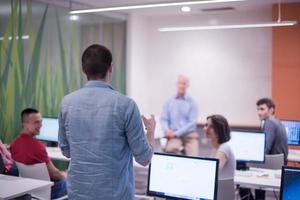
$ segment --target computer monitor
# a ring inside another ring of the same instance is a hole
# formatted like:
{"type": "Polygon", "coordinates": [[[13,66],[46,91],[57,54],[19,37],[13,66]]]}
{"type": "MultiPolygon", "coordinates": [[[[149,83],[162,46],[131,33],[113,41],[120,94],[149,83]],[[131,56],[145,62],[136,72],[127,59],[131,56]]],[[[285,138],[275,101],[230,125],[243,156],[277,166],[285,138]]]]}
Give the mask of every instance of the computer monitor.
{"type": "Polygon", "coordinates": [[[288,141],[288,145],[300,145],[300,121],[288,120],[281,120],[282,123],[285,127],[287,135],[288,141]]]}
{"type": "Polygon", "coordinates": [[[42,125],[42,126],[40,130],[40,134],[36,136],[37,139],[52,142],[57,142],[58,140],[58,129],[59,131],[58,119],[56,118],[43,118],[42,125]]]}
{"type": "Polygon", "coordinates": [[[300,185],[300,168],[283,166],[282,169],[281,181],[280,196],[280,200],[294,200],[299,199],[300,195],[300,189],[299,191],[300,185]]]}
{"type": "Polygon", "coordinates": [[[231,133],[231,138],[229,142],[229,144],[231,147],[234,153],[236,160],[240,162],[249,162],[264,163],[265,159],[265,148],[266,138],[265,133],[259,130],[232,130],[231,133]]]}
{"type": "Polygon", "coordinates": [[[217,199],[218,162],[217,159],[202,158],[198,157],[193,157],[174,155],[159,153],[154,153],[151,163],[149,167],[148,179],[147,194],[151,196],[155,196],[159,197],[176,199],[215,200],[217,199]]]}

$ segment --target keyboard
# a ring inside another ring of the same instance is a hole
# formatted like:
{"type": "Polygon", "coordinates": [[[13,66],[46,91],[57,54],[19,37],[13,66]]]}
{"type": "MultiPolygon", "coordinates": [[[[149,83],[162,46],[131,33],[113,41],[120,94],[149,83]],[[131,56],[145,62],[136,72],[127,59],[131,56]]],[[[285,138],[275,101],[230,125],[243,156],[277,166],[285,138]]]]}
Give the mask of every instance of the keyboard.
{"type": "Polygon", "coordinates": [[[237,170],[236,172],[235,170],[235,175],[238,176],[245,177],[249,177],[253,176],[254,173],[253,172],[249,170],[245,171],[237,170]]]}

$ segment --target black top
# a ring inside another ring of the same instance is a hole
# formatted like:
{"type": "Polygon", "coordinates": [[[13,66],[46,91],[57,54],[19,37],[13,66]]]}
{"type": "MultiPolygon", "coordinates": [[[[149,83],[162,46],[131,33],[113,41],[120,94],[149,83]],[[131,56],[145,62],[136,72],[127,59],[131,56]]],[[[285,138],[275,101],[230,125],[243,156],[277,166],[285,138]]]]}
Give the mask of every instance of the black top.
{"type": "Polygon", "coordinates": [[[5,170],[5,167],[2,156],[0,153],[0,174],[3,174],[5,170]]]}

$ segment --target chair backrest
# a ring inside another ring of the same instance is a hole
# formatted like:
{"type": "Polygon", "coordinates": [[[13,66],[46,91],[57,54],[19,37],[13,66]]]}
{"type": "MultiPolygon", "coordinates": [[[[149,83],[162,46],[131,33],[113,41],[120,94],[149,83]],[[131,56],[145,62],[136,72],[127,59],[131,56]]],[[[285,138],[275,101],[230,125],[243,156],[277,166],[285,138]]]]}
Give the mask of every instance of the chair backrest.
{"type": "Polygon", "coordinates": [[[16,162],[19,171],[19,175],[22,177],[36,179],[48,181],[50,181],[50,178],[49,173],[47,167],[45,163],[41,163],[30,165],[26,165],[22,163],[18,162],[16,162]]]}
{"type": "Polygon", "coordinates": [[[218,195],[217,193],[218,198],[216,199],[221,200],[231,200],[235,199],[235,193],[234,184],[234,180],[233,178],[230,178],[226,179],[220,179],[218,182],[218,195]]]}
{"type": "MultiPolygon", "coordinates": [[[[41,163],[30,165],[26,165],[22,163],[18,162],[16,162],[16,164],[18,168],[20,177],[36,179],[41,180],[50,181],[50,178],[49,173],[47,167],[45,163],[41,163]]],[[[32,192],[32,195],[38,198],[39,199],[46,199],[46,200],[50,199],[51,195],[51,188],[45,188],[47,189],[43,189],[36,191],[32,192]]]]}
{"type": "Polygon", "coordinates": [[[270,154],[265,156],[265,163],[263,164],[249,163],[248,166],[252,167],[268,169],[281,169],[284,164],[284,154],[274,154],[272,155],[270,154]]]}
{"type": "Polygon", "coordinates": [[[0,154],[0,174],[3,174],[5,170],[5,167],[3,159],[1,153],[0,154]]]}

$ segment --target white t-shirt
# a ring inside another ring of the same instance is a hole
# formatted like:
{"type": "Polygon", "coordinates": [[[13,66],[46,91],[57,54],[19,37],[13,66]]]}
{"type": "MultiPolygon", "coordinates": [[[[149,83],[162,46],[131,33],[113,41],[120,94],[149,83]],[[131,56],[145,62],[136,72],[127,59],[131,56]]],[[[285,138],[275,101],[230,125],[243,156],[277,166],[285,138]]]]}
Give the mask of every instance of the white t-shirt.
{"type": "Polygon", "coordinates": [[[217,150],[217,152],[221,152],[225,154],[227,161],[224,166],[223,169],[219,170],[219,179],[223,179],[232,178],[234,177],[234,173],[236,168],[236,160],[233,152],[231,148],[227,142],[222,144],[221,144],[217,150]]]}

